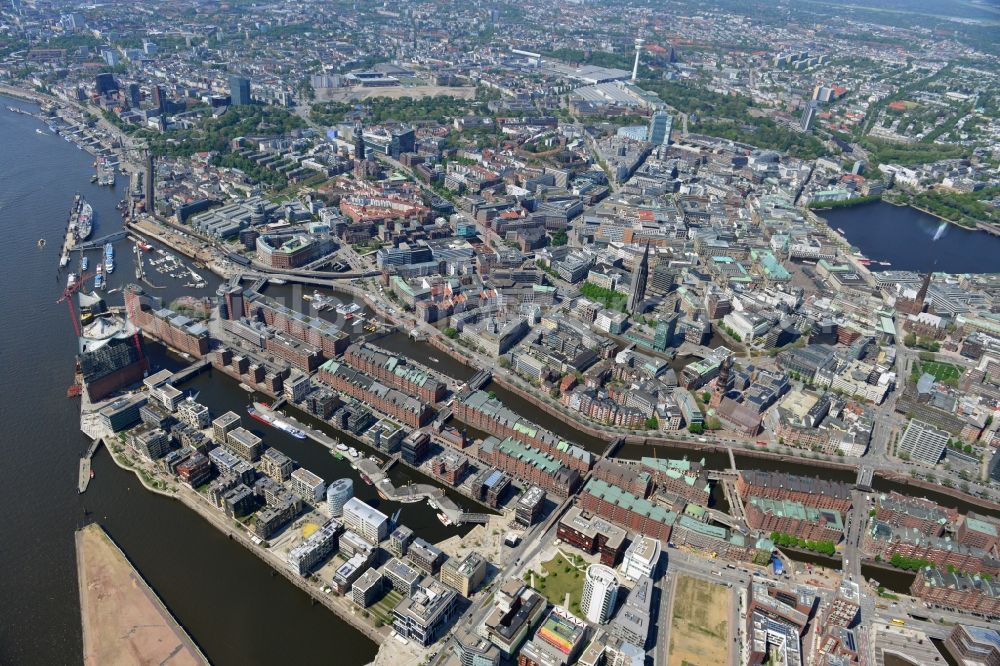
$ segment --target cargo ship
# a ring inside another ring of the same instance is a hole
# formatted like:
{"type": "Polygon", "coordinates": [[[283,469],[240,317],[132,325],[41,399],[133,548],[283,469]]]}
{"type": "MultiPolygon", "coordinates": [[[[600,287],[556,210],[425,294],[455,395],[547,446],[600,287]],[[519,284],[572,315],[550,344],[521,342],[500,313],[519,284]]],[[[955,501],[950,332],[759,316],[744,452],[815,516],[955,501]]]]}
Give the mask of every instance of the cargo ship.
{"type": "Polygon", "coordinates": [[[303,431],[293,426],[287,422],[277,418],[270,413],[269,406],[263,403],[255,402],[247,407],[247,412],[250,417],[260,422],[285,432],[290,435],[299,439],[305,439],[306,435],[303,431]]]}

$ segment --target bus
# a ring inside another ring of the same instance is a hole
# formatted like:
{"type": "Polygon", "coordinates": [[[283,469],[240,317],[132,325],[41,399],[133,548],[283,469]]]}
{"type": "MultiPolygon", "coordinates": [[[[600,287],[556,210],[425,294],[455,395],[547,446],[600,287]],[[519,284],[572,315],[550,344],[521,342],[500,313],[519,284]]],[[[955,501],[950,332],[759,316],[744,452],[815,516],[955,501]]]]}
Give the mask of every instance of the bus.
{"type": "Polygon", "coordinates": [[[892,624],[899,626],[904,626],[906,622],[902,620],[897,618],[893,618],[891,621],[892,624]]]}

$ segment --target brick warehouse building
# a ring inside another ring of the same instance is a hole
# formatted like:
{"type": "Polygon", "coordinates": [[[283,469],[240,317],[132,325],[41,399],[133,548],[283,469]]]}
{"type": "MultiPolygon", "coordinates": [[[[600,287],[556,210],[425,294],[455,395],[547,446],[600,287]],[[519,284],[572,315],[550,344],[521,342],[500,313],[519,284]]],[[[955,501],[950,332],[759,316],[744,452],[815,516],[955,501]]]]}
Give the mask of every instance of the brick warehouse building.
{"type": "Polygon", "coordinates": [[[455,417],[467,424],[501,438],[510,437],[551,456],[570,468],[585,474],[593,466],[594,458],[590,452],[569,443],[552,433],[521,417],[484,392],[479,390],[462,393],[452,404],[452,410],[455,417]]]}
{"type": "Polygon", "coordinates": [[[747,470],[740,472],[736,482],[737,490],[743,498],[758,497],[780,500],[791,500],[806,506],[846,513],[851,507],[851,490],[848,485],[837,482],[766,471],[747,470]]]}
{"type": "Polygon", "coordinates": [[[1000,574],[1000,561],[989,551],[959,543],[947,538],[926,535],[915,528],[902,528],[894,527],[874,519],[865,533],[862,544],[863,551],[870,556],[879,556],[882,560],[887,561],[897,554],[903,557],[925,560],[942,569],[952,568],[969,573],[986,573],[992,575],[1000,574]]]}
{"type": "Polygon", "coordinates": [[[669,541],[673,523],[677,519],[677,514],[663,507],[611,485],[599,479],[591,479],[584,487],[579,497],[578,506],[589,513],[600,516],[615,524],[665,542],[669,541]]]}
{"type": "Polygon", "coordinates": [[[479,458],[484,462],[526,483],[536,485],[561,497],[566,497],[576,488],[580,480],[579,471],[567,467],[553,457],[510,437],[501,441],[495,437],[489,437],[479,446],[479,458]]]}
{"type": "Polygon", "coordinates": [[[966,576],[958,573],[943,572],[932,568],[924,568],[919,571],[910,589],[910,594],[930,603],[947,608],[978,613],[990,617],[1000,617],[1000,583],[982,578],[966,576]]]}
{"type": "Polygon", "coordinates": [[[210,345],[209,333],[205,326],[183,315],[159,306],[158,300],[147,296],[140,286],[130,284],[125,287],[124,292],[125,307],[130,321],[148,335],[161,341],[169,347],[201,359],[208,353],[210,345]]]}
{"type": "Polygon", "coordinates": [[[333,358],[344,352],[350,343],[349,336],[330,323],[323,319],[309,316],[286,307],[268,298],[249,292],[251,296],[247,305],[247,316],[253,319],[262,320],[269,326],[307,344],[317,347],[326,359],[333,358]]]}
{"type": "Polygon", "coordinates": [[[390,416],[413,428],[419,428],[430,422],[435,417],[434,409],[414,397],[388,387],[370,377],[336,361],[331,360],[321,365],[316,376],[318,380],[345,394],[363,402],[377,410],[390,416]]]}
{"type": "Polygon", "coordinates": [[[424,401],[432,404],[443,400],[447,392],[446,385],[429,374],[429,372],[406,359],[391,355],[370,345],[356,343],[349,346],[344,353],[343,360],[350,365],[384,383],[405,392],[415,395],[424,401]]]}
{"type": "Polygon", "coordinates": [[[805,539],[838,542],[843,534],[842,515],[835,511],[805,506],[790,500],[775,500],[764,498],[752,497],[747,499],[745,506],[746,521],[749,527],[768,533],[775,531],[796,536],[805,539]]]}

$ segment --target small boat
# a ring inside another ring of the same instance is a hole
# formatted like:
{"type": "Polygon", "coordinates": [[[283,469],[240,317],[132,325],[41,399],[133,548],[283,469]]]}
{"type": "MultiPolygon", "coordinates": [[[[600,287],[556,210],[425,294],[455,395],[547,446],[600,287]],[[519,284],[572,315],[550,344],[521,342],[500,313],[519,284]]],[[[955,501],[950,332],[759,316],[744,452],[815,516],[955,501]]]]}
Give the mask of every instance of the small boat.
{"type": "Polygon", "coordinates": [[[277,278],[268,278],[268,282],[272,284],[278,285],[282,285],[287,284],[287,281],[283,279],[277,278]]]}
{"type": "Polygon", "coordinates": [[[68,255],[63,255],[61,256],[59,264],[60,268],[64,268],[68,265],[70,260],[68,255]]]}
{"type": "Polygon", "coordinates": [[[428,356],[428,359],[433,362],[436,363],[440,363],[440,360],[437,358],[433,356],[428,356]]]}
{"type": "Polygon", "coordinates": [[[370,478],[366,475],[362,473],[361,475],[360,475],[363,482],[367,485],[372,485],[372,482],[370,478]]]}
{"type": "Polygon", "coordinates": [[[154,248],[150,244],[142,240],[137,241],[137,245],[142,251],[149,252],[154,248]]]}
{"type": "Polygon", "coordinates": [[[81,272],[86,272],[89,266],[89,258],[85,256],[84,255],[81,259],[81,265],[80,263],[81,272]]]}
{"type": "Polygon", "coordinates": [[[360,456],[360,454],[358,450],[352,447],[351,446],[348,450],[348,454],[351,458],[356,459],[360,456]]]}
{"type": "Polygon", "coordinates": [[[841,228],[838,227],[836,230],[838,230],[836,231],[842,235],[845,235],[846,232],[841,228]]]}
{"type": "Polygon", "coordinates": [[[43,238],[38,240],[37,245],[39,249],[44,248],[46,244],[46,240],[43,238]]]}
{"type": "Polygon", "coordinates": [[[67,284],[67,289],[72,289],[76,285],[78,278],[77,274],[71,272],[68,277],[67,284]]]}
{"type": "Polygon", "coordinates": [[[39,128],[36,128],[36,133],[41,135],[45,135],[45,132],[39,128]]]}
{"type": "Polygon", "coordinates": [[[435,515],[441,523],[446,526],[450,526],[453,525],[453,521],[445,514],[442,512],[440,512],[435,515]]]}
{"type": "Polygon", "coordinates": [[[337,450],[340,451],[344,452],[348,451],[348,446],[342,443],[338,443],[336,446],[337,450]]]}

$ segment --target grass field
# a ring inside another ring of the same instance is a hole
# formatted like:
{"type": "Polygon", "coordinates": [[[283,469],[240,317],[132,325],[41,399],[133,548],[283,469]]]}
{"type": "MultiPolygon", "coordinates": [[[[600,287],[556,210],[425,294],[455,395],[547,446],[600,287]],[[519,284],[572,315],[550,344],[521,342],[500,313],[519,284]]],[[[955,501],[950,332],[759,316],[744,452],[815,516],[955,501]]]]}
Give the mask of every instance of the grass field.
{"type": "Polygon", "coordinates": [[[921,375],[926,372],[932,375],[939,381],[949,383],[956,383],[961,376],[963,372],[961,368],[953,364],[935,361],[914,361],[912,368],[912,377],[914,382],[918,380],[921,375]]]}
{"type": "MultiPolygon", "coordinates": [[[[571,595],[569,609],[574,614],[580,614],[580,604],[586,567],[579,565],[579,561],[572,563],[561,555],[557,554],[554,558],[542,564],[543,575],[539,575],[536,571],[535,582],[536,588],[554,605],[565,606],[565,596],[567,592],[571,595]]],[[[530,573],[525,577],[528,580],[530,573]]]]}
{"type": "Polygon", "coordinates": [[[725,664],[729,662],[728,620],[730,607],[729,590],[723,586],[697,579],[681,576],[677,581],[673,597],[668,666],[696,666],[725,664]]]}

